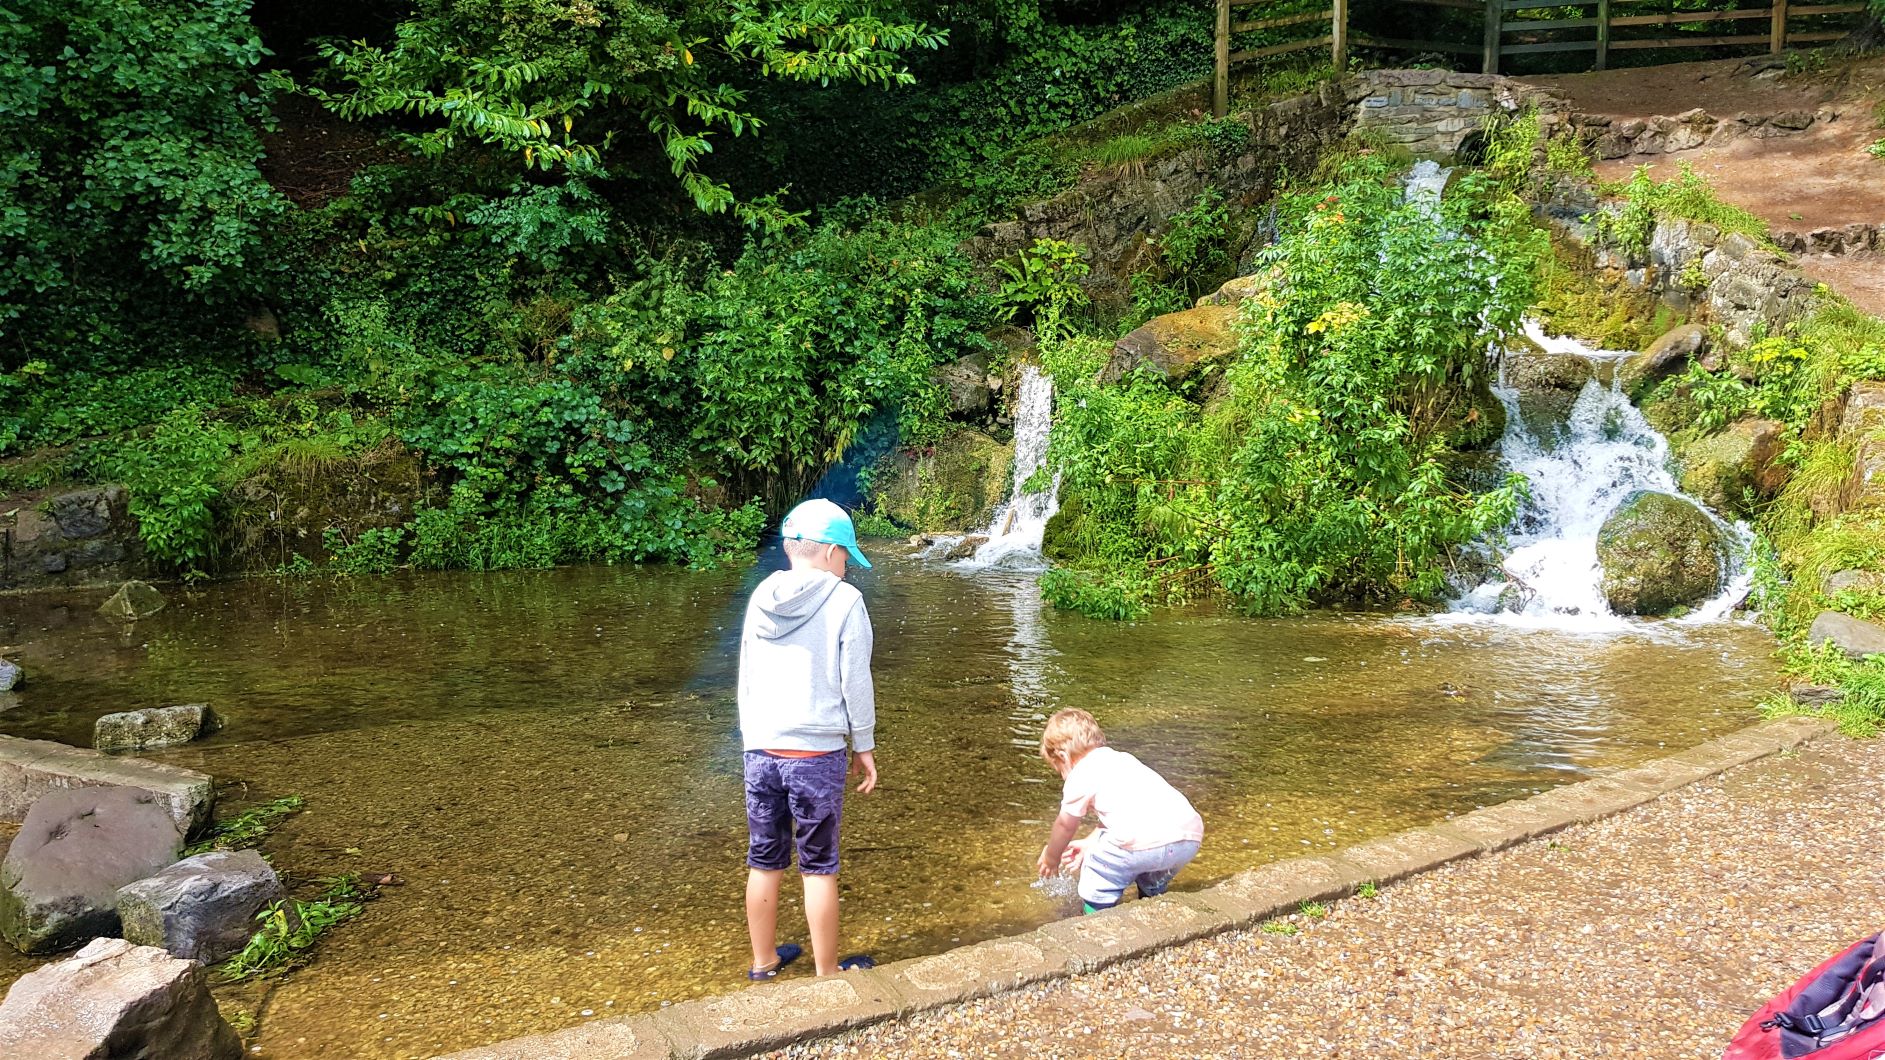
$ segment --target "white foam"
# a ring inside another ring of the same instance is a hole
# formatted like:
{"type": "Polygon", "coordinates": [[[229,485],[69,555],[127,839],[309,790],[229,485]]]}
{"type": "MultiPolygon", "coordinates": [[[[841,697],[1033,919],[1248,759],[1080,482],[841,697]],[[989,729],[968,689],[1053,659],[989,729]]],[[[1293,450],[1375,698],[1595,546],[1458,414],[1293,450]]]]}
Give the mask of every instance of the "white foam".
{"type": "MultiPolygon", "coordinates": [[[[1456,601],[1448,621],[1492,621],[1518,627],[1594,633],[1640,630],[1646,623],[1613,614],[1603,593],[1596,546],[1600,526],[1627,496],[1641,489],[1684,496],[1671,472],[1668,444],[1624,394],[1616,373],[1597,371],[1612,382],[1588,381],[1575,400],[1561,430],[1541,439],[1520,414],[1519,394],[1502,376],[1494,391],[1507,411],[1501,446],[1502,468],[1525,475],[1532,492],[1509,531],[1500,566],[1505,575],[1469,590],[1456,601]]],[[[1727,523],[1709,513],[1731,545],[1731,571],[1721,593],[1679,621],[1691,624],[1721,620],[1745,596],[1751,579],[1743,560],[1753,537],[1744,525],[1727,523]]],[[[1593,349],[1574,339],[1546,335],[1536,321],[1526,321],[1526,334],[1551,354],[1583,357],[1599,367],[1629,353],[1593,349]]]]}
{"type": "MultiPolygon", "coordinates": [[[[1033,364],[1023,368],[1014,414],[1013,482],[1009,499],[995,511],[988,526],[979,533],[988,539],[969,557],[957,561],[958,568],[1039,571],[1049,566],[1041,552],[1046,524],[1058,510],[1059,473],[1050,475],[1044,489],[1028,490],[1029,481],[1045,466],[1051,430],[1054,395],[1053,379],[1033,364]]],[[[963,539],[959,538],[938,538],[929,555],[944,555],[963,539]]]]}

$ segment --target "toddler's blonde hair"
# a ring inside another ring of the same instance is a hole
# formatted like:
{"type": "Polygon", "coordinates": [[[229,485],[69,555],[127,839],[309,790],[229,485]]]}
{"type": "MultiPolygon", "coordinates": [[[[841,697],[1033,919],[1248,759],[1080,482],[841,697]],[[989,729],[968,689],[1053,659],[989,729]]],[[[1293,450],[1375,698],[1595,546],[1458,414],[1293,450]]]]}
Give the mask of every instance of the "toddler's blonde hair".
{"type": "Polygon", "coordinates": [[[1093,749],[1107,745],[1107,738],[1091,714],[1081,709],[1072,708],[1059,711],[1049,718],[1045,726],[1040,746],[1041,756],[1052,765],[1058,755],[1071,764],[1093,749]]]}

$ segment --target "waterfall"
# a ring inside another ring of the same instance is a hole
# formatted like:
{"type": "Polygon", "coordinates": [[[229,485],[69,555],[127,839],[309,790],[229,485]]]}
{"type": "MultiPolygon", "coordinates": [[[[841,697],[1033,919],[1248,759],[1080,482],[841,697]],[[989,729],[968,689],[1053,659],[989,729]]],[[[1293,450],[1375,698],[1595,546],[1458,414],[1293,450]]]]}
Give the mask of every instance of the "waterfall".
{"type": "MultiPolygon", "coordinates": [[[[1541,438],[1522,413],[1519,394],[1502,373],[1494,392],[1507,411],[1500,449],[1502,469],[1526,476],[1532,492],[1509,531],[1501,568],[1505,574],[1466,593],[1454,606],[1455,615],[1495,615],[1507,623],[1598,631],[1634,628],[1634,623],[1611,613],[1603,593],[1596,547],[1599,528],[1624,498],[1637,489],[1683,495],[1669,468],[1669,445],[1624,394],[1616,367],[1630,353],[1596,350],[1574,340],[1545,336],[1534,321],[1526,321],[1527,335],[1549,354],[1578,356],[1596,369],[1576,397],[1561,427],[1541,438]]],[[[1722,618],[1745,594],[1751,578],[1740,558],[1752,538],[1745,526],[1725,524],[1711,513],[1736,552],[1726,589],[1681,621],[1696,622],[1722,618]]]]}
{"type": "Polygon", "coordinates": [[[1013,483],[1009,499],[996,509],[988,526],[979,534],[987,539],[961,564],[978,568],[1039,569],[1046,565],[1041,549],[1046,524],[1057,510],[1058,473],[1052,476],[1045,488],[1031,492],[1027,488],[1028,481],[1045,465],[1052,420],[1054,390],[1052,378],[1033,365],[1024,366],[1014,411],[1013,483]]]}
{"type": "Polygon", "coordinates": [[[1405,202],[1418,206],[1429,219],[1438,219],[1443,191],[1452,171],[1450,167],[1442,168],[1436,161],[1423,160],[1414,164],[1403,179],[1405,202]]]}

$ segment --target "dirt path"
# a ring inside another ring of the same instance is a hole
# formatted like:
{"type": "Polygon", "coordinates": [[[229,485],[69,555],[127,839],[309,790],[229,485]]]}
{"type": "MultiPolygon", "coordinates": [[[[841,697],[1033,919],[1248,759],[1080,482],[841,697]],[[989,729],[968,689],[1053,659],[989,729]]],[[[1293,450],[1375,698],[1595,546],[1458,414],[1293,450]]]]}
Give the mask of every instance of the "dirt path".
{"type": "MultiPolygon", "coordinates": [[[[1637,165],[1647,165],[1659,179],[1669,179],[1684,162],[1712,180],[1720,197],[1760,216],[1785,244],[1787,232],[1799,235],[1803,244],[1811,232],[1855,225],[1885,226],[1885,161],[1869,156],[1866,148],[1885,134],[1873,110],[1885,94],[1885,62],[1875,59],[1836,63],[1813,75],[1786,75],[1771,66],[1732,60],[1528,79],[1567,94],[1581,111],[1620,120],[1679,114],[1697,107],[1723,119],[1793,113],[1817,116],[1810,127],[1796,135],[1739,138],[1726,143],[1672,154],[1624,157],[1599,164],[1598,175],[1607,180],[1625,179],[1637,165]]],[[[1829,285],[1869,312],[1885,315],[1885,250],[1856,253],[1801,253],[1796,260],[1807,277],[1829,285]]]]}
{"type": "Polygon", "coordinates": [[[1828,738],[1802,751],[1755,763],[1611,819],[1433,872],[1364,898],[1338,902],[1325,918],[1291,917],[1295,935],[1240,931],[1057,983],[950,1008],[773,1055],[785,1057],[1255,1057],[1718,1057],[1728,1036],[1766,999],[1833,952],[1880,926],[1885,900],[1873,823],[1885,806],[1885,743],[1828,738]]]}
{"type": "Polygon", "coordinates": [[[1725,119],[1740,114],[1771,114],[1794,110],[1812,111],[1840,96],[1845,81],[1844,69],[1825,77],[1754,76],[1762,72],[1740,57],[1721,60],[1639,67],[1590,73],[1525,77],[1524,81],[1558,91],[1575,102],[1581,112],[1623,119],[1679,114],[1698,107],[1725,119]]]}

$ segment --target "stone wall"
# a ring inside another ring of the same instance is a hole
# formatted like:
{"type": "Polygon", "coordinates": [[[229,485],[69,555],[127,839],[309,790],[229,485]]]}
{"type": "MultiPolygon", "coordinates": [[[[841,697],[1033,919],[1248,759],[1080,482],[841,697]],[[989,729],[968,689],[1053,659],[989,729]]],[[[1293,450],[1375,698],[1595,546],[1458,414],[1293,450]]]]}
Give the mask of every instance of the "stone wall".
{"type": "Polygon", "coordinates": [[[961,246],[970,259],[984,265],[1015,255],[1039,239],[1061,240],[1082,247],[1091,271],[1083,283],[1089,294],[1104,305],[1124,302],[1130,277],[1149,263],[1147,241],[1165,227],[1173,215],[1191,206],[1201,192],[1214,188],[1235,208],[1251,209],[1270,198],[1279,174],[1311,170],[1324,151],[1347,136],[1352,112],[1341,84],[1326,84],[1316,93],[1295,97],[1236,115],[1251,124],[1251,150],[1224,162],[1205,149],[1186,150],[1149,163],[1142,173],[1096,171],[1059,196],[1026,205],[1017,218],[988,225],[961,246]]]}
{"type": "Polygon", "coordinates": [[[1347,101],[1354,110],[1354,127],[1419,158],[1452,159],[1493,114],[1510,114],[1526,107],[1535,107],[1548,133],[1569,119],[1570,105],[1560,94],[1497,75],[1459,73],[1441,70],[1375,70],[1362,73],[1346,82],[1347,101]]]}
{"type": "Polygon", "coordinates": [[[1705,146],[1718,146],[1740,138],[1761,138],[1790,135],[1806,130],[1817,121],[1837,119],[1838,111],[1827,107],[1816,111],[1796,109],[1765,115],[1738,114],[1729,118],[1716,117],[1697,107],[1677,115],[1619,119],[1604,115],[1573,114],[1572,124],[1592,146],[1598,158],[1608,160],[1630,156],[1673,153],[1705,146]]]}
{"type": "Polygon", "coordinates": [[[1733,346],[1746,346],[1758,329],[1773,332],[1805,315],[1814,305],[1814,286],[1779,251],[1744,234],[1723,234],[1717,227],[1699,222],[1672,219],[1658,222],[1643,253],[1631,253],[1600,238],[1593,216],[1621,208],[1615,204],[1600,204],[1587,184],[1561,188],[1556,198],[1540,210],[1557,239],[1588,254],[1593,268],[1637,289],[1653,293],[1674,308],[1721,327],[1724,340],[1733,346]]]}
{"type": "Polygon", "coordinates": [[[143,551],[135,519],[128,514],[128,495],[122,486],[110,485],[0,497],[0,590],[99,584],[144,574],[143,551]]]}
{"type": "Polygon", "coordinates": [[[1771,236],[1780,249],[1789,253],[1806,253],[1832,255],[1857,254],[1885,250],[1885,223],[1854,223],[1844,226],[1819,228],[1804,233],[1792,231],[1774,231],[1771,236]]]}

